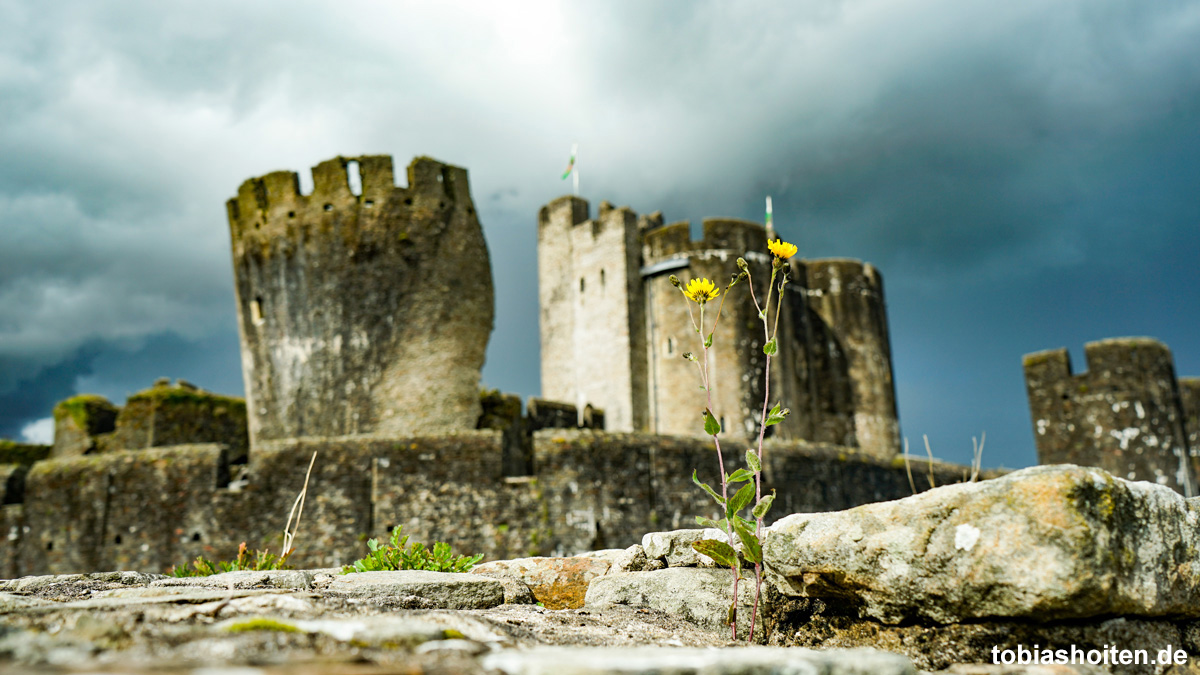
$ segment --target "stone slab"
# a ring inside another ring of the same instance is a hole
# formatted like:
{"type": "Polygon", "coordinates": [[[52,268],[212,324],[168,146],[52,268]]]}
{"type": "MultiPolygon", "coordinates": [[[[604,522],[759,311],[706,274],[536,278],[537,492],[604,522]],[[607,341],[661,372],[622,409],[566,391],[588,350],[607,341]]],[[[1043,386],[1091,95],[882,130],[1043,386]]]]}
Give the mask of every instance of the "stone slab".
{"type": "Polygon", "coordinates": [[[483,609],[502,604],[504,600],[504,588],[499,581],[479,575],[464,573],[445,573],[414,570],[354,573],[336,576],[329,583],[324,592],[331,594],[383,600],[411,597],[423,601],[425,608],[454,609],[483,609]]]}
{"type": "Polygon", "coordinates": [[[1109,616],[1150,617],[1200,617],[1200,500],[1186,500],[1169,488],[1144,482],[1128,482],[1099,469],[1061,465],[1032,467],[993,480],[945,486],[906,498],[832,513],[795,514],[781,519],[768,530],[763,553],[768,564],[777,574],[778,588],[786,595],[815,598],[857,607],[863,615],[891,624],[913,621],[948,623],[996,618],[1018,618],[1041,621],[1109,616]]]}

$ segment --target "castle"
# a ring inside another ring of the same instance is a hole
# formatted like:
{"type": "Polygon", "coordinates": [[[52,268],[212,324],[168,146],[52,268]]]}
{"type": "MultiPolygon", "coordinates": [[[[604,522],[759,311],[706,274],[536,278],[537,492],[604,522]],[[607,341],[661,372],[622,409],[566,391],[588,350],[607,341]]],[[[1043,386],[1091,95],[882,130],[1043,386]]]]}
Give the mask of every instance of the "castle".
{"type": "MultiPolygon", "coordinates": [[[[588,203],[576,197],[562,197],[541,208],[538,219],[539,298],[543,396],[604,409],[609,431],[702,436],[696,396],[697,374],[694,366],[680,355],[701,350],[686,303],[668,279],[673,272],[683,278],[709,278],[724,284],[737,269],[735,260],[742,256],[750,267],[757,297],[764,301],[771,268],[766,229],[760,224],[732,219],[705,219],[702,240],[692,242],[688,222],[664,224],[660,213],[639,218],[632,210],[601,203],[595,218],[590,218],[588,203]]],[[[772,402],[780,400],[793,411],[784,423],[771,428],[775,437],[855,447],[884,460],[899,453],[899,434],[882,279],[873,266],[849,259],[791,261],[777,339],[781,347],[771,379],[772,402]]],[[[747,283],[731,289],[710,352],[713,410],[727,432],[745,437],[756,435],[764,396],[765,338],[747,283]]]]}
{"type": "MultiPolygon", "coordinates": [[[[695,515],[717,517],[711,502],[689,479],[717,480],[710,440],[699,435],[696,373],[679,355],[697,349],[684,304],[667,275],[727,279],[738,256],[748,261],[760,294],[769,275],[763,226],[741,220],[705,220],[702,240],[691,241],[688,225],[601,204],[593,219],[586,201],[570,196],[554,200],[537,214],[543,398],[529,399],[479,389],[479,373],[493,321],[493,295],[487,251],[464,169],[421,157],[409,164],[406,187],[397,187],[389,156],[336,157],[313,168],[313,193],[302,195],[295,172],[276,172],[244,182],[228,205],[246,401],[204,392],[185,382],[160,381],[118,407],[96,396],[76,396],[55,408],[56,434],[53,447],[0,444],[0,576],[120,569],[162,571],[200,555],[228,559],[240,544],[276,547],[312,455],[317,455],[293,563],[313,568],[346,564],[362,555],[364,537],[383,537],[396,525],[421,542],[440,540],[492,559],[630,546],[646,531],[692,527],[695,515]],[[350,189],[349,168],[359,169],[362,189],[350,189]]],[[[791,261],[771,389],[794,412],[766,442],[764,487],[779,490],[774,514],[843,509],[965,479],[966,468],[914,459],[911,473],[897,453],[899,436],[882,281],[873,266],[850,260],[791,261]]],[[[733,290],[714,343],[714,407],[735,443],[753,432],[763,379],[762,334],[743,285],[733,290]]],[[[1047,391],[1048,425],[1068,424],[1069,369],[1051,357],[1053,368],[1029,380],[1040,396],[1047,391]]],[[[1150,397],[1128,398],[1133,410],[1150,410],[1167,399],[1150,397]]],[[[1192,387],[1187,409],[1194,418],[1200,387],[1192,387]]]]}

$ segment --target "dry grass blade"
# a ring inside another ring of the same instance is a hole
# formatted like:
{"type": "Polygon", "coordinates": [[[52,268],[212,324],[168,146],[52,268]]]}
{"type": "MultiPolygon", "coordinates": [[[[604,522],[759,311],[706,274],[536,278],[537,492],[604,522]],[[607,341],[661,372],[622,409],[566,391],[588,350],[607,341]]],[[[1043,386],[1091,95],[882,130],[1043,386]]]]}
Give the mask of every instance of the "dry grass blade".
{"type": "Polygon", "coordinates": [[[934,460],[927,435],[923,435],[924,442],[928,457],[928,478],[931,489],[936,487],[934,476],[934,467],[933,469],[934,460]]]}
{"type": "Polygon", "coordinates": [[[299,526],[312,469],[318,452],[314,452],[307,470],[304,483],[301,492],[294,503],[285,526],[284,537],[280,559],[286,559],[292,550],[292,544],[298,531],[299,526]],[[295,517],[295,529],[292,528],[292,521],[294,515],[295,517]]]}
{"type": "Polygon", "coordinates": [[[907,477],[913,494],[917,494],[917,492],[911,469],[908,440],[905,437],[904,442],[904,460],[907,477]]]}
{"type": "Polygon", "coordinates": [[[970,482],[977,482],[981,470],[983,447],[986,440],[986,430],[978,441],[978,443],[976,438],[972,436],[973,446],[973,460],[972,462],[970,482]]]}

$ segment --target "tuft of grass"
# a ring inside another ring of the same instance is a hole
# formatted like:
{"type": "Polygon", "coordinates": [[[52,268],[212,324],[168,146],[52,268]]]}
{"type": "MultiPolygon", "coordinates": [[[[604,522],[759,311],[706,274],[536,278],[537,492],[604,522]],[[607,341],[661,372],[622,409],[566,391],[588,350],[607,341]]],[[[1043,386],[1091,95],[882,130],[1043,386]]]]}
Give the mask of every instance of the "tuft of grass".
{"type": "Polygon", "coordinates": [[[430,550],[420,543],[408,543],[408,535],[400,536],[402,526],[397,526],[392,530],[389,544],[380,545],[378,539],[368,539],[367,544],[369,551],[367,556],[343,568],[342,573],[347,574],[358,572],[408,570],[422,570],[440,572],[467,572],[483,558],[482,554],[473,556],[453,555],[449,544],[437,541],[430,550]]]}

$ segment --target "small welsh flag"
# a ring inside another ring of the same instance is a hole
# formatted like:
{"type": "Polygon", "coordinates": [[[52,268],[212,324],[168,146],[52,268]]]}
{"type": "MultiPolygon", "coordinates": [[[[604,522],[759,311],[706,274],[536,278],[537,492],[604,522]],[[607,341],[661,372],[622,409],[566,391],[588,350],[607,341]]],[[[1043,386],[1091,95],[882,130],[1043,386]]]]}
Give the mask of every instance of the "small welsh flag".
{"type": "Polygon", "coordinates": [[[578,143],[573,144],[569,163],[566,169],[560,179],[565,180],[572,173],[576,159],[578,143]]]}

